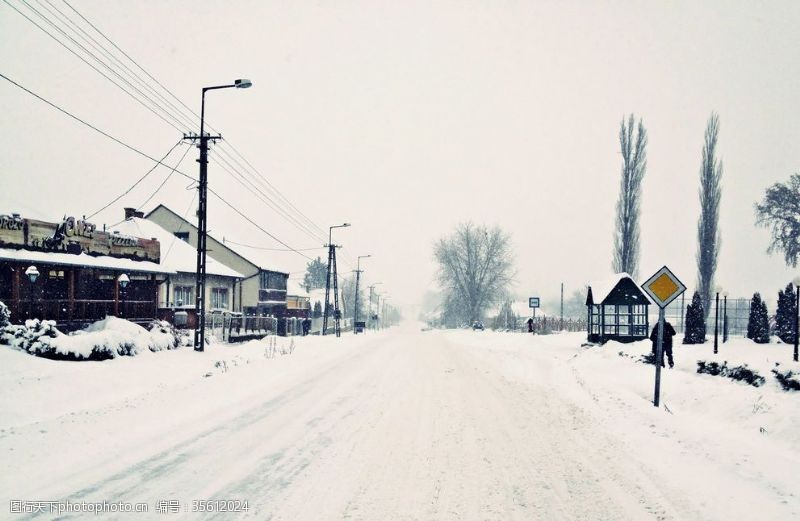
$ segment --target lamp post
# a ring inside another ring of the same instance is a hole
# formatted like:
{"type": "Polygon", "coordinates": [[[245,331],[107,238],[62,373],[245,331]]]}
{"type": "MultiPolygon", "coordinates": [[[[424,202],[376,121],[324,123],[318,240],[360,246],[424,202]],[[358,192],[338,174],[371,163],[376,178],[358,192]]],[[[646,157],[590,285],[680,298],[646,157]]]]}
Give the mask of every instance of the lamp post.
{"type": "Polygon", "coordinates": [[[727,305],[728,291],[724,291],[723,294],[723,343],[726,343],[728,340],[728,324],[727,309],[727,305]]]}
{"type": "Polygon", "coordinates": [[[796,363],[798,360],[798,339],[800,328],[797,323],[800,321],[799,313],[800,315],[800,276],[794,278],[793,282],[796,288],[795,302],[794,325],[794,344],[793,359],[796,363]]]}
{"type": "Polygon", "coordinates": [[[718,343],[719,321],[719,303],[720,289],[718,286],[716,289],[715,320],[714,339],[714,354],[718,354],[718,343]]]}
{"type": "Polygon", "coordinates": [[[369,286],[370,291],[369,300],[369,323],[374,327],[373,313],[372,309],[372,304],[374,292],[374,288],[378,285],[382,284],[382,282],[376,282],[369,286]]]}
{"type": "Polygon", "coordinates": [[[336,336],[340,337],[340,315],[338,307],[338,277],[336,265],[335,246],[332,241],[332,229],[339,228],[349,227],[351,224],[346,222],[340,225],[329,226],[329,241],[327,245],[329,250],[326,280],[326,288],[323,318],[322,335],[326,334],[328,319],[330,312],[330,301],[331,279],[333,277],[334,308],[335,332],[336,336]]]}
{"type": "Polygon", "coordinates": [[[383,297],[383,305],[382,314],[384,318],[381,321],[382,328],[384,327],[388,327],[388,321],[386,318],[387,308],[388,306],[386,302],[392,298],[388,295],[383,297]],[[386,324],[386,326],[383,325],[386,324]]]}
{"type": "Polygon", "coordinates": [[[186,136],[184,138],[199,139],[200,158],[198,159],[200,171],[198,185],[199,196],[198,217],[197,261],[195,307],[198,317],[198,321],[194,337],[194,350],[199,351],[204,351],[205,305],[206,266],[207,218],[207,182],[208,142],[212,139],[219,139],[221,136],[210,136],[205,133],[204,124],[205,96],[207,91],[230,88],[248,88],[252,86],[252,81],[245,79],[236,79],[233,84],[213,86],[202,88],[200,126],[200,136],[186,136]]]}
{"type": "Polygon", "coordinates": [[[33,292],[33,286],[40,275],[40,273],[35,265],[31,265],[25,270],[25,274],[28,278],[31,284],[29,291],[29,306],[28,317],[32,318],[33,292]]]}
{"type": "Polygon", "coordinates": [[[372,256],[370,255],[357,256],[356,284],[355,285],[354,310],[354,317],[353,330],[354,334],[358,333],[357,325],[359,312],[358,305],[360,275],[362,271],[360,268],[360,260],[363,258],[368,258],[372,256]]]}
{"type": "Polygon", "coordinates": [[[122,305],[122,313],[123,317],[128,315],[125,312],[125,291],[130,281],[129,275],[123,273],[117,278],[116,282],[118,286],[123,291],[116,290],[119,292],[120,298],[122,305]]]}

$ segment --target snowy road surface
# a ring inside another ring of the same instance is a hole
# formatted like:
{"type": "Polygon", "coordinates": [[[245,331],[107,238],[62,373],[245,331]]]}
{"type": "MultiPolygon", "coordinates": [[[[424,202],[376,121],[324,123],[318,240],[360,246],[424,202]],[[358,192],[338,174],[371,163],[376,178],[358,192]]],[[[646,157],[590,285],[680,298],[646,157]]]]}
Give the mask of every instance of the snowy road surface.
{"type": "MultiPolygon", "coordinates": [[[[300,339],[295,354],[274,359],[253,359],[204,379],[193,365],[186,369],[193,377],[181,380],[168,373],[154,375],[151,389],[61,414],[43,412],[33,421],[15,420],[0,433],[3,499],[94,501],[148,502],[150,514],[106,514],[99,519],[454,520],[785,519],[800,515],[796,491],[798,454],[790,444],[765,442],[713,425],[695,429],[673,421],[673,416],[621,391],[618,397],[588,383],[585,366],[578,365],[580,334],[545,337],[468,331],[422,331],[408,326],[389,332],[339,339],[300,339]],[[201,499],[248,499],[249,511],[234,515],[184,512],[201,499]],[[180,499],[181,514],[156,514],[156,500],[180,499]],[[716,446],[704,438],[723,437],[716,446]],[[768,459],[783,461],[773,470],[768,459]]],[[[147,363],[206,356],[189,353],[151,354],[147,363]]],[[[2,516],[21,520],[4,506],[2,516]]],[[[124,381],[109,380],[106,385],[126,385],[124,381]]],[[[94,516],[64,515],[67,520],[94,516]]]]}

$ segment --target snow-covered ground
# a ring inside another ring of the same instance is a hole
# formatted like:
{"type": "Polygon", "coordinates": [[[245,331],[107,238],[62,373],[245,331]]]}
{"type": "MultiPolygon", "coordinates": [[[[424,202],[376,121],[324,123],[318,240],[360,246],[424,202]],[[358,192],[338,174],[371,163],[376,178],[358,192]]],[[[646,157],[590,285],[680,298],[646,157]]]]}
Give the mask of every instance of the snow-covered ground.
{"type": "Polygon", "coordinates": [[[160,519],[154,508],[158,500],[179,499],[183,509],[169,518],[330,519],[590,519],[800,519],[797,472],[800,467],[800,393],[782,392],[769,371],[775,360],[792,369],[790,346],[757,346],[741,339],[720,346],[719,359],[765,367],[766,385],[757,388],[725,378],[695,374],[697,358],[713,360],[712,345],[675,347],[676,369],[663,371],[662,408],[652,407],[653,366],[634,362],[650,346],[646,343],[583,348],[583,334],[540,335],[464,331],[422,331],[416,324],[357,336],[294,338],[294,351],[288,355],[291,339],[278,339],[278,353],[268,358],[268,342],[212,346],[203,354],[184,348],[98,362],[51,361],[6,348],[0,349],[0,464],[1,518],[23,519],[8,512],[9,500],[146,501],[150,513],[95,516],[105,519],[160,519]],[[248,499],[249,511],[236,514],[191,513],[193,499],[248,499]]]}

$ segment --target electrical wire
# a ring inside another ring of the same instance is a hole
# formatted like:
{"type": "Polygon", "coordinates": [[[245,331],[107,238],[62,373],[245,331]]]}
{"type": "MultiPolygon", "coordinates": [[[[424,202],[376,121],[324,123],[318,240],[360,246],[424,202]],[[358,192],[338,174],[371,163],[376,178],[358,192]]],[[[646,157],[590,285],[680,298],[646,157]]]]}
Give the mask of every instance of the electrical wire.
{"type": "Polygon", "coordinates": [[[237,242],[227,239],[223,238],[223,243],[225,244],[229,243],[235,245],[243,247],[257,250],[270,251],[280,251],[284,252],[293,251],[308,251],[323,250],[328,248],[321,247],[299,248],[295,250],[286,249],[278,248],[273,248],[250,245],[237,242]]]}
{"type": "Polygon", "coordinates": [[[175,170],[183,161],[188,154],[192,147],[187,147],[184,153],[180,159],[162,182],[150,196],[146,200],[136,207],[137,209],[141,209],[160,191],[171,177],[175,170]]]}
{"type": "MultiPolygon", "coordinates": [[[[78,122],[90,128],[100,134],[137,154],[154,162],[158,165],[169,166],[164,164],[163,161],[154,158],[148,154],[102,130],[64,109],[13,80],[4,74],[0,72],[0,77],[22,90],[66,115],[78,122]]],[[[195,178],[177,169],[173,169],[174,172],[195,182],[197,181],[195,178]]]]}
{"type": "Polygon", "coordinates": [[[179,140],[161,159],[158,164],[153,165],[146,173],[137,180],[127,189],[125,191],[98,210],[91,214],[85,218],[90,219],[106,209],[129,193],[153,172],[171,153],[176,148],[182,143],[179,140]]]}

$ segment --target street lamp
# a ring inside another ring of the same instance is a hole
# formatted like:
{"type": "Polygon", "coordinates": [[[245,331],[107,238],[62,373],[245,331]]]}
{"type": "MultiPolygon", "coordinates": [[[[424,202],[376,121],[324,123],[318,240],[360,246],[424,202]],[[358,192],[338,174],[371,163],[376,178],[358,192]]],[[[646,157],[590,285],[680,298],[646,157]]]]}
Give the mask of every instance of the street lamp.
{"type": "Polygon", "coordinates": [[[322,331],[322,336],[326,335],[329,313],[330,315],[330,287],[331,277],[333,277],[334,303],[334,307],[335,333],[338,338],[340,335],[340,314],[338,308],[338,283],[337,279],[338,275],[336,265],[335,251],[336,247],[332,241],[332,229],[339,228],[349,227],[351,223],[343,223],[342,225],[329,226],[329,240],[327,245],[329,250],[327,271],[326,278],[326,288],[324,309],[322,331]]]}
{"type": "Polygon", "coordinates": [[[728,328],[727,305],[727,299],[729,294],[727,290],[723,292],[723,299],[724,297],[723,304],[723,343],[726,343],[728,340],[728,328]]]}
{"type": "Polygon", "coordinates": [[[200,173],[198,185],[199,196],[198,219],[197,260],[196,285],[196,311],[198,315],[198,322],[194,338],[194,350],[199,351],[204,351],[205,305],[207,222],[207,177],[208,155],[208,140],[213,139],[218,139],[222,136],[211,136],[206,134],[204,128],[205,96],[207,91],[230,88],[246,89],[252,86],[252,81],[245,79],[236,79],[233,84],[213,86],[202,88],[200,126],[200,136],[186,136],[184,138],[199,139],[200,159],[200,173]]]}
{"type": "Polygon", "coordinates": [[[721,288],[720,286],[716,286],[715,289],[716,294],[715,315],[714,343],[714,354],[718,354],[718,343],[719,321],[719,299],[721,288]]]}
{"type": "Polygon", "coordinates": [[[360,260],[363,258],[368,258],[372,256],[370,255],[357,256],[356,284],[355,287],[354,310],[354,317],[353,330],[354,334],[358,334],[358,326],[357,328],[359,310],[358,307],[359,285],[361,272],[360,265],[360,260]]]}
{"type": "Polygon", "coordinates": [[[118,287],[116,291],[118,291],[120,295],[120,300],[122,304],[122,316],[129,316],[125,311],[125,289],[128,285],[130,281],[128,275],[123,273],[117,279],[117,283],[118,287]],[[120,293],[119,288],[123,289],[120,293]]]}
{"type": "Polygon", "coordinates": [[[374,315],[372,309],[372,304],[374,292],[374,288],[378,285],[382,284],[382,282],[376,282],[369,286],[370,291],[369,312],[369,322],[373,327],[373,329],[376,329],[373,317],[374,315]]]}
{"type": "Polygon", "coordinates": [[[798,360],[798,334],[800,330],[798,323],[800,320],[799,316],[800,312],[800,276],[793,278],[793,282],[796,288],[794,322],[794,346],[793,359],[796,363],[798,360]]]}
{"type": "Polygon", "coordinates": [[[35,265],[31,265],[25,270],[25,274],[28,278],[31,284],[29,291],[29,306],[28,317],[31,318],[32,317],[33,297],[33,285],[36,281],[40,275],[39,271],[35,265]]]}

